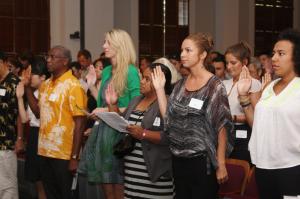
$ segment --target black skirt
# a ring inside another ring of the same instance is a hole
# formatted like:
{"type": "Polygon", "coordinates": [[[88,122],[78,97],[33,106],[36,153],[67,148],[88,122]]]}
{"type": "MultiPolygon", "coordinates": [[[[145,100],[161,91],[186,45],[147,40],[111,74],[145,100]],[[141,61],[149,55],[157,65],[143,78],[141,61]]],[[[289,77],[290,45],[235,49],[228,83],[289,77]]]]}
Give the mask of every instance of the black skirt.
{"type": "Polygon", "coordinates": [[[38,147],[38,143],[39,127],[30,127],[29,135],[28,137],[28,141],[26,149],[25,170],[25,178],[26,180],[34,183],[41,180],[41,176],[40,163],[39,164],[40,158],[38,154],[37,155],[38,147]]]}
{"type": "Polygon", "coordinates": [[[236,136],[235,141],[234,148],[230,156],[230,158],[248,161],[250,165],[251,163],[252,165],[251,160],[250,153],[248,149],[248,145],[251,135],[252,130],[250,126],[247,124],[242,124],[240,125],[234,125],[234,126],[235,135],[238,129],[239,130],[247,131],[247,135],[246,138],[241,138],[237,136],[236,136]]]}

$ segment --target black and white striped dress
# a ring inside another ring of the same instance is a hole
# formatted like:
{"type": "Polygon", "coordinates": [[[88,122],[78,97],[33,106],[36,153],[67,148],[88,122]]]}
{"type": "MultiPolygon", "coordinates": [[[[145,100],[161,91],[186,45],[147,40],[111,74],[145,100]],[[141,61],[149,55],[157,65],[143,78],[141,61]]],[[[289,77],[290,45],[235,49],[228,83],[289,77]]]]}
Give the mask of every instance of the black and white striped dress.
{"type": "MultiPolygon", "coordinates": [[[[143,155],[142,147],[140,141],[138,140],[133,151],[129,154],[124,157],[124,168],[125,166],[124,173],[125,199],[169,199],[173,198],[173,183],[172,179],[168,178],[161,178],[155,183],[151,182],[148,173],[143,155]]],[[[142,122],[144,112],[134,110],[131,114],[129,118],[129,123],[136,125],[141,125],[141,120],[142,122]]]]}

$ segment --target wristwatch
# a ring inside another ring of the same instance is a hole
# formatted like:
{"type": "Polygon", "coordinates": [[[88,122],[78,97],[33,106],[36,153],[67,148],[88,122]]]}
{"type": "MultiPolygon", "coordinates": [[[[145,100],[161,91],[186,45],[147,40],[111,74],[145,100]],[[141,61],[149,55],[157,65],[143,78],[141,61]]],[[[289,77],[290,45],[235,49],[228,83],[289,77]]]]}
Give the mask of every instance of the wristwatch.
{"type": "Polygon", "coordinates": [[[79,157],[75,154],[74,153],[71,157],[71,159],[77,160],[78,158],[79,157]]]}

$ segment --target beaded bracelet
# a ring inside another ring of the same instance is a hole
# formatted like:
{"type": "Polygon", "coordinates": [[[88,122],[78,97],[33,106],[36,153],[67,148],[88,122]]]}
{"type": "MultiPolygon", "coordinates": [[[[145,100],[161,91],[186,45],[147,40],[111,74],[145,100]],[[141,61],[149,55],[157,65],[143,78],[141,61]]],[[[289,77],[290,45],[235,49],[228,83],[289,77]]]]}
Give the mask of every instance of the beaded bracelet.
{"type": "Polygon", "coordinates": [[[247,103],[239,104],[243,107],[241,108],[244,108],[248,107],[251,103],[250,101],[247,103]]]}

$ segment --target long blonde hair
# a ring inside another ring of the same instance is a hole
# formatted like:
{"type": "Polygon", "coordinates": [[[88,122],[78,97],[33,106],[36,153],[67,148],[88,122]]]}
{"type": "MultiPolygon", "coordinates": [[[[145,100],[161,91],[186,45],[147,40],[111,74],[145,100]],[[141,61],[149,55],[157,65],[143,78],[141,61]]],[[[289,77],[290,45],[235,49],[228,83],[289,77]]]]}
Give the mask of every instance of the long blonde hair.
{"type": "Polygon", "coordinates": [[[127,80],[128,68],[130,64],[135,64],[136,60],[136,54],[134,46],[131,38],[127,32],[123,30],[119,29],[112,29],[111,31],[107,32],[105,36],[109,43],[116,53],[116,65],[114,69],[114,74],[112,75],[112,79],[111,81],[115,90],[118,94],[120,96],[122,96],[124,92],[127,87],[127,80]]]}

